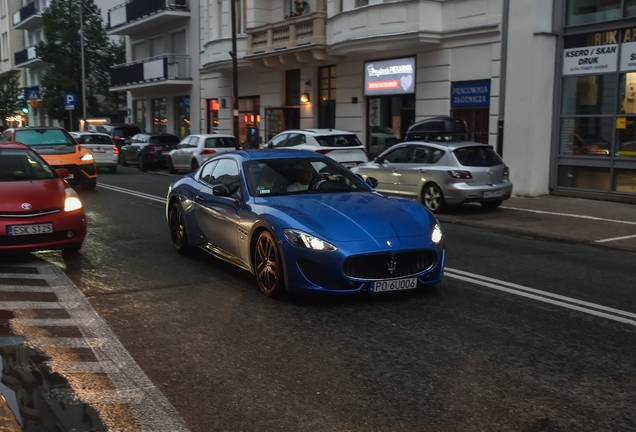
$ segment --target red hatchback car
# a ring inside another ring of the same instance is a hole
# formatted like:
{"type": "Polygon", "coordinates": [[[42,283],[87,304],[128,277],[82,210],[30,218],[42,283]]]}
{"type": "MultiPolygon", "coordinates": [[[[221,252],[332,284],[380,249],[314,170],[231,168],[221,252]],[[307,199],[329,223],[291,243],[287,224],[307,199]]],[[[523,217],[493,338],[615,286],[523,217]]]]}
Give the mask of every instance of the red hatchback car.
{"type": "Polygon", "coordinates": [[[63,178],[68,175],[68,170],[63,168],[55,170],[27,145],[11,142],[2,142],[0,146],[0,253],[13,252],[29,252],[43,250],[61,250],[67,252],[77,252],[81,247],[86,234],[86,220],[82,204],[76,192],[63,178]]]}

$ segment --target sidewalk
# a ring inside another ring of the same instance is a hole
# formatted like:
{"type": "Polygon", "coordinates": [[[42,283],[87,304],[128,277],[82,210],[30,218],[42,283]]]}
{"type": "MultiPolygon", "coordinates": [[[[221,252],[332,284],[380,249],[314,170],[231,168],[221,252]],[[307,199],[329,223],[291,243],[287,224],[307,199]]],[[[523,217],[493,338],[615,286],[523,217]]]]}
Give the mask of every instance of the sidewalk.
{"type": "Polygon", "coordinates": [[[452,223],[479,226],[515,232],[541,237],[588,243],[621,249],[636,251],[636,205],[588,199],[546,195],[534,198],[512,198],[506,201],[496,210],[485,210],[478,204],[470,204],[451,208],[437,216],[442,225],[452,223]]]}

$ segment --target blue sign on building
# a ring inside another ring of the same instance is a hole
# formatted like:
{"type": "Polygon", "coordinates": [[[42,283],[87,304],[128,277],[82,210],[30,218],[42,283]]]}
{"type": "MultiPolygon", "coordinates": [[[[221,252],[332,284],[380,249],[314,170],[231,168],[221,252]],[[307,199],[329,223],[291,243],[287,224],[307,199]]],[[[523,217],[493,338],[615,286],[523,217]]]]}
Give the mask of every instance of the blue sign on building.
{"type": "Polygon", "coordinates": [[[490,81],[481,81],[477,82],[473,82],[451,83],[451,107],[488,107],[490,104],[490,81]]]}

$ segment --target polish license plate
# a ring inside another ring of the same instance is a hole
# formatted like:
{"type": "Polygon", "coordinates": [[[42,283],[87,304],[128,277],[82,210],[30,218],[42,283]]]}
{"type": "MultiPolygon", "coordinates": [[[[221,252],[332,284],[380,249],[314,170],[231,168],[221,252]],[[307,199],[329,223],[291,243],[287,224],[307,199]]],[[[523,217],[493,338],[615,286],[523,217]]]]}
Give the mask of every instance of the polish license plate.
{"type": "Polygon", "coordinates": [[[92,152],[97,153],[103,153],[107,152],[103,149],[99,147],[97,148],[92,150],[92,152]]]}
{"type": "Polygon", "coordinates": [[[372,283],[371,288],[371,292],[377,293],[378,292],[391,292],[395,291],[415,289],[417,286],[417,278],[408,278],[404,279],[397,279],[381,281],[376,281],[372,283]]]}
{"type": "Polygon", "coordinates": [[[497,190],[499,191],[489,191],[483,192],[483,198],[491,198],[500,197],[503,195],[503,191],[501,190],[497,190]]]}
{"type": "Polygon", "coordinates": [[[171,152],[169,151],[162,151],[161,154],[163,155],[167,155],[171,152]]]}
{"type": "Polygon", "coordinates": [[[45,224],[22,225],[12,226],[8,226],[8,235],[13,236],[25,235],[44,234],[53,232],[53,227],[51,223],[45,224]]]}

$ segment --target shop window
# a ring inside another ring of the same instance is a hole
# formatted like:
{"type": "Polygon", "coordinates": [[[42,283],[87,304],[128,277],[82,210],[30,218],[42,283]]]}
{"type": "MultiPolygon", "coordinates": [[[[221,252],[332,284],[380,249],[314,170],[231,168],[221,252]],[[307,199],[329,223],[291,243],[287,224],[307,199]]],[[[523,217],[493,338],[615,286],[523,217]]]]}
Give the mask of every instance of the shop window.
{"type": "Polygon", "coordinates": [[[612,20],[621,18],[622,13],[621,8],[621,0],[605,0],[601,1],[595,0],[568,0],[566,16],[566,25],[570,26],[612,20]]]}
{"type": "Polygon", "coordinates": [[[636,0],[625,0],[625,16],[629,17],[632,16],[636,16],[636,0]]]}
{"type": "Polygon", "coordinates": [[[152,99],[153,121],[152,129],[153,133],[167,133],[167,103],[166,98],[159,98],[157,99],[152,99]]]}
{"type": "Polygon", "coordinates": [[[287,70],[285,73],[285,105],[289,106],[293,106],[300,105],[300,69],[295,69],[293,70],[287,70]]]}
{"type": "Polygon", "coordinates": [[[615,114],[615,96],[617,93],[617,77],[614,75],[593,75],[591,76],[573,76],[565,77],[563,81],[563,93],[562,115],[568,115],[615,114]]]}
{"type": "Polygon", "coordinates": [[[557,186],[564,187],[568,187],[592,190],[606,191],[610,191],[610,169],[605,167],[571,166],[562,165],[558,167],[557,186]]]}
{"type": "Polygon", "coordinates": [[[614,117],[595,118],[582,117],[580,118],[566,118],[562,120],[561,137],[559,152],[562,155],[585,156],[596,156],[609,157],[612,152],[612,144],[614,125],[614,117]]]}
{"type": "Polygon", "coordinates": [[[614,169],[613,178],[614,187],[614,191],[619,192],[636,193],[636,169],[614,169]]]}
{"type": "Polygon", "coordinates": [[[318,92],[319,96],[318,109],[318,128],[335,128],[336,110],[336,66],[319,67],[319,87],[318,92]]]}
{"type": "Polygon", "coordinates": [[[174,98],[174,103],[175,129],[175,133],[179,138],[183,138],[188,135],[190,135],[190,96],[178,96],[174,98]]]}
{"type": "Polygon", "coordinates": [[[207,100],[208,113],[207,122],[207,133],[213,133],[218,131],[219,125],[219,102],[217,98],[207,100]]]}
{"type": "Polygon", "coordinates": [[[133,124],[137,125],[142,131],[145,131],[147,126],[146,117],[146,100],[133,100],[133,124]]]}

